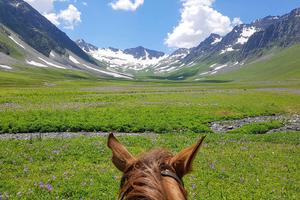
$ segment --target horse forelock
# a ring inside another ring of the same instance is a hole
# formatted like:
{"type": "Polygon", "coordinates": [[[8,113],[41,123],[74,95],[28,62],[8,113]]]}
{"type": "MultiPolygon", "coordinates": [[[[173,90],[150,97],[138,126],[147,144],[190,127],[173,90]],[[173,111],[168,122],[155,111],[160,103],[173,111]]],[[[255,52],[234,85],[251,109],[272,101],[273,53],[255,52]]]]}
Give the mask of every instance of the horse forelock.
{"type": "MultiPolygon", "coordinates": [[[[128,169],[124,176],[126,179],[120,191],[120,194],[126,194],[124,199],[129,200],[167,200],[166,194],[163,187],[162,182],[161,170],[161,166],[170,163],[168,163],[172,157],[171,153],[165,150],[161,149],[157,149],[140,156],[138,160],[131,166],[128,169]]],[[[184,188],[181,189],[184,191],[184,188]]]]}

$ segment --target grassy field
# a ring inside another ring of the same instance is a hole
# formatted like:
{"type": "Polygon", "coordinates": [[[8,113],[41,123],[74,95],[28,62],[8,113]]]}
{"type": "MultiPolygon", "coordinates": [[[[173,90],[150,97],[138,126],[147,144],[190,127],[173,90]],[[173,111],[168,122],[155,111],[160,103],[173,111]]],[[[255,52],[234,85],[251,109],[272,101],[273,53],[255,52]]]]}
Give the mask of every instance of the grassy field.
{"type": "Polygon", "coordinates": [[[59,86],[33,88],[27,87],[23,88],[7,87],[0,89],[0,133],[54,132],[100,131],[137,132],[152,132],[161,133],[191,131],[197,133],[210,133],[209,122],[227,119],[243,118],[248,116],[267,115],[287,113],[300,113],[300,104],[294,102],[300,102],[300,95],[286,92],[266,91],[261,91],[254,89],[228,89],[206,88],[200,85],[188,85],[174,86],[154,84],[107,82],[101,82],[94,86],[81,86],[77,85],[59,86]]]}
{"type": "MultiPolygon", "coordinates": [[[[186,187],[189,192],[189,199],[299,199],[300,193],[300,175],[299,171],[300,165],[300,133],[278,133],[270,135],[260,135],[228,134],[224,135],[210,134],[207,138],[194,164],[194,172],[184,178],[186,187]]],[[[110,161],[111,153],[106,146],[106,138],[87,138],[80,138],[61,140],[62,139],[27,141],[0,141],[0,193],[4,196],[8,196],[12,199],[116,199],[121,174],[116,170],[110,161]]],[[[120,140],[136,155],[157,146],[168,148],[175,153],[190,144],[194,143],[201,135],[192,133],[173,134],[153,135],[137,137],[121,137],[120,140]]]]}
{"type": "MultiPolygon", "coordinates": [[[[163,134],[151,134],[134,137],[126,136],[120,138],[135,155],[157,146],[168,148],[175,152],[193,143],[203,134],[209,135],[195,163],[194,172],[184,179],[191,199],[299,199],[300,193],[300,147],[300,132],[259,135],[273,128],[280,127],[282,122],[255,123],[225,134],[214,134],[209,127],[209,122],[227,119],[235,119],[251,116],[282,114],[300,114],[299,82],[294,80],[290,81],[272,81],[262,84],[255,82],[236,83],[192,82],[134,82],[111,80],[101,80],[83,73],[70,71],[62,73],[56,70],[39,69],[33,70],[10,72],[0,72],[0,133],[9,133],[79,131],[154,132],[163,134]]],[[[106,138],[88,138],[83,137],[71,139],[51,139],[27,141],[0,140],[0,197],[12,199],[115,199],[119,184],[120,175],[110,162],[111,153],[106,146],[106,138]]]]}

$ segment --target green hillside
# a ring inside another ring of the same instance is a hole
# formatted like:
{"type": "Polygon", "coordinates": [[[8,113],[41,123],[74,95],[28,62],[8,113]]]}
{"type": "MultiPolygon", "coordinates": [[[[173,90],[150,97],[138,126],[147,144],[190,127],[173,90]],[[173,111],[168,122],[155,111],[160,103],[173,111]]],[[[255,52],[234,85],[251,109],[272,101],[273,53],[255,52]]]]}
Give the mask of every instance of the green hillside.
{"type": "Polygon", "coordinates": [[[276,54],[270,58],[262,61],[256,62],[251,63],[238,70],[214,76],[210,79],[223,80],[246,81],[269,81],[292,80],[292,81],[296,80],[300,80],[300,45],[295,45],[276,54]]]}
{"type": "Polygon", "coordinates": [[[10,34],[0,23],[0,52],[10,56],[14,58],[19,59],[23,58],[23,57],[22,53],[18,50],[18,48],[14,42],[8,37],[10,34]]]}
{"type": "Polygon", "coordinates": [[[18,68],[14,67],[15,71],[9,72],[0,70],[0,85],[5,87],[6,86],[16,86],[20,87],[29,86],[41,86],[45,84],[55,84],[58,82],[81,81],[94,81],[98,78],[86,72],[73,70],[63,70],[47,68],[30,68],[23,66],[18,66],[18,68]]]}

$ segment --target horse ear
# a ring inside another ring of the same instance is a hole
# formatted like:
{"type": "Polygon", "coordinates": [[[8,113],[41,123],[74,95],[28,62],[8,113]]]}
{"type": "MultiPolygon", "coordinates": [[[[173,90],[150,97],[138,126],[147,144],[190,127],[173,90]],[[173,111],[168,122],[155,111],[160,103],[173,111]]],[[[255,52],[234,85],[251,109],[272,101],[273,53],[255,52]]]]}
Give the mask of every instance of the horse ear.
{"type": "Polygon", "coordinates": [[[202,144],[206,136],[204,136],[195,144],[183,150],[172,158],[171,160],[171,164],[174,168],[178,176],[181,178],[192,170],[192,165],[194,158],[195,160],[196,155],[202,144]]]}
{"type": "Polygon", "coordinates": [[[124,172],[130,165],[132,163],[136,160],[135,159],[121,143],[114,137],[113,133],[110,133],[108,139],[108,141],[107,146],[111,149],[113,154],[112,159],[113,164],[121,171],[124,172]]]}

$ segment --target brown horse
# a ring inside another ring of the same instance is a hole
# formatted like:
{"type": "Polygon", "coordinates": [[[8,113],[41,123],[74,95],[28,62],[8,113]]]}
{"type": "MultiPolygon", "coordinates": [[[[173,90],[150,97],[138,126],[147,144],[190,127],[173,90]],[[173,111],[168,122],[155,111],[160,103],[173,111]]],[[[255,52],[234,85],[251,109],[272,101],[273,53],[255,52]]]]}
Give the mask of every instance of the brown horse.
{"type": "Polygon", "coordinates": [[[114,164],[123,174],[121,181],[119,196],[119,200],[187,200],[187,194],[182,181],[183,176],[191,171],[192,163],[205,137],[203,137],[195,144],[181,151],[181,152],[174,156],[168,150],[159,149],[146,153],[137,158],[131,155],[125,147],[116,139],[111,132],[108,139],[108,147],[113,151],[112,161],[114,164]]]}

